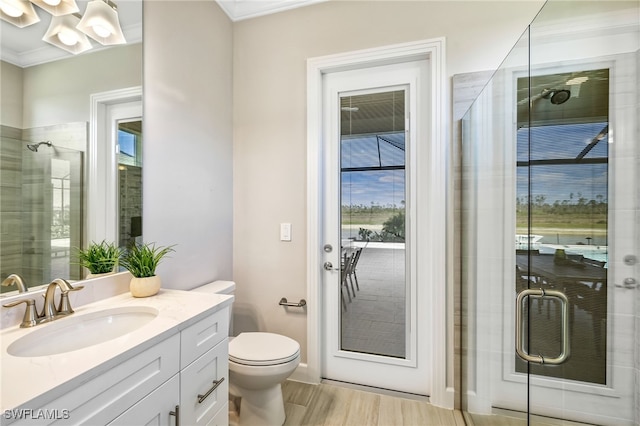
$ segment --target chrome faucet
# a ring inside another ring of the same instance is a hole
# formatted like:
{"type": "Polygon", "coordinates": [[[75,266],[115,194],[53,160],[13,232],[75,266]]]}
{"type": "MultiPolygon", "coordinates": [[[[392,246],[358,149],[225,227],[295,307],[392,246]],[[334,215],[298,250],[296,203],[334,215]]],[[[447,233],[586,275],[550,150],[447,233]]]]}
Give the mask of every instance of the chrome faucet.
{"type": "Polygon", "coordinates": [[[44,297],[44,304],[42,313],[38,314],[36,310],[34,299],[24,299],[2,305],[8,308],[17,306],[22,303],[26,303],[26,308],[22,323],[19,326],[23,328],[30,327],[43,323],[52,321],[71,314],[74,312],[69,302],[68,292],[82,290],[85,286],[80,286],[74,287],[64,279],[54,279],[47,287],[44,297]],[[59,287],[61,291],[59,306],[55,307],[55,290],[59,287]]]}
{"type": "Polygon", "coordinates": [[[22,279],[19,275],[15,274],[10,274],[7,278],[3,280],[1,284],[2,286],[6,286],[17,285],[19,294],[20,293],[24,293],[29,291],[28,290],[22,279]]]}

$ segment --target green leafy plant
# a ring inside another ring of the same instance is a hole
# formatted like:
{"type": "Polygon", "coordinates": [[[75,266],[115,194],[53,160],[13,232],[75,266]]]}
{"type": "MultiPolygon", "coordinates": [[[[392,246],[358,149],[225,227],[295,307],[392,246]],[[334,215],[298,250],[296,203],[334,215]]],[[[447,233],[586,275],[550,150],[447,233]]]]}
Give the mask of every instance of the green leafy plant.
{"type": "Polygon", "coordinates": [[[163,247],[156,247],[154,243],[149,244],[138,244],[134,245],[124,252],[120,258],[120,265],[127,269],[135,278],[142,278],[155,276],[155,271],[161,260],[170,252],[174,251],[173,246],[163,247]]]}
{"type": "Polygon", "coordinates": [[[118,247],[113,243],[107,243],[105,240],[100,243],[92,243],[85,249],[76,249],[76,255],[78,262],[76,263],[87,269],[93,274],[97,274],[113,272],[117,265],[122,254],[122,249],[118,247]]]}

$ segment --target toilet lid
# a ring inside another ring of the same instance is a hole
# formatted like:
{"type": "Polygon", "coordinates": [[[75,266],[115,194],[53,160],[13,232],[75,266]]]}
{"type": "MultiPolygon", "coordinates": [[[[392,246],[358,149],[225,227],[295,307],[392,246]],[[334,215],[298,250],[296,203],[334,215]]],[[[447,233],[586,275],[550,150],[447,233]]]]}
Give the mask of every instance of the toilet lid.
{"type": "Polygon", "coordinates": [[[229,342],[229,360],[240,364],[249,365],[274,365],[288,362],[299,356],[300,347],[299,343],[292,339],[278,334],[259,332],[253,332],[249,333],[241,333],[229,342]]]}

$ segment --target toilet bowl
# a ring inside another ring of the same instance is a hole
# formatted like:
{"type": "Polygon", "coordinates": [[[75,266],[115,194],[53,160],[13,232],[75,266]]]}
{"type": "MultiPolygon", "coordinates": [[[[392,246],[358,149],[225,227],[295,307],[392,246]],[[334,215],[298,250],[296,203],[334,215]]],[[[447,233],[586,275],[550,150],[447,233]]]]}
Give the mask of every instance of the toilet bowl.
{"type": "MultiPolygon", "coordinates": [[[[235,337],[230,337],[229,348],[229,369],[230,393],[235,397],[240,397],[238,421],[240,426],[281,425],[285,422],[284,402],[282,396],[281,383],[289,377],[299,365],[300,359],[300,344],[294,340],[278,334],[262,332],[244,332],[235,337]]],[[[196,292],[234,294],[235,283],[228,281],[217,281],[191,290],[196,292]]],[[[230,318],[230,331],[232,330],[230,318]]]]}
{"type": "Polygon", "coordinates": [[[229,367],[230,383],[241,398],[239,420],[240,425],[282,425],[285,420],[284,402],[282,396],[281,383],[289,377],[299,365],[300,359],[300,347],[298,342],[285,336],[271,333],[257,332],[241,333],[229,343],[229,367]]]}

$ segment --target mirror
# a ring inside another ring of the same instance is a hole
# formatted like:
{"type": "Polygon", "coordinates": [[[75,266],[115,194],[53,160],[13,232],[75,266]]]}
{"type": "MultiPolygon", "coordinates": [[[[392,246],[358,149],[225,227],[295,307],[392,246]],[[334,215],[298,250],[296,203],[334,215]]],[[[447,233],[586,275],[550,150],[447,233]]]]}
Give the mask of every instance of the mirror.
{"type": "MultiPolygon", "coordinates": [[[[118,194],[123,174],[119,169],[123,156],[103,154],[115,151],[118,140],[98,139],[99,144],[112,144],[113,150],[90,144],[95,118],[91,111],[94,106],[91,101],[95,95],[142,87],[142,0],[121,0],[115,2],[126,44],[104,46],[90,38],[91,50],[75,55],[42,40],[52,19],[51,14],[34,5],[39,22],[21,29],[5,21],[0,21],[0,155],[0,281],[12,274],[18,274],[29,288],[46,284],[55,278],[82,280],[88,272],[75,263],[74,249],[87,246],[95,235],[102,235],[102,222],[94,223],[93,216],[86,211],[97,188],[111,188],[118,194]],[[109,175],[96,170],[108,167],[114,169],[109,175]]],[[[104,204],[103,210],[110,210],[115,221],[120,217],[130,223],[113,226],[125,229],[129,238],[140,229],[138,219],[131,218],[141,216],[141,203],[130,202],[124,215],[120,209],[123,199],[117,195],[104,204]]],[[[117,128],[141,141],[141,112],[112,123],[117,128]]],[[[0,287],[3,296],[17,291],[17,285],[0,287]]],[[[77,0],[81,15],[85,12],[89,0],[77,0]]],[[[134,163],[125,166],[139,169],[141,156],[137,156],[134,163]]],[[[129,181],[134,173],[127,173],[129,181]]],[[[112,242],[118,242],[117,233],[112,242]]]]}

